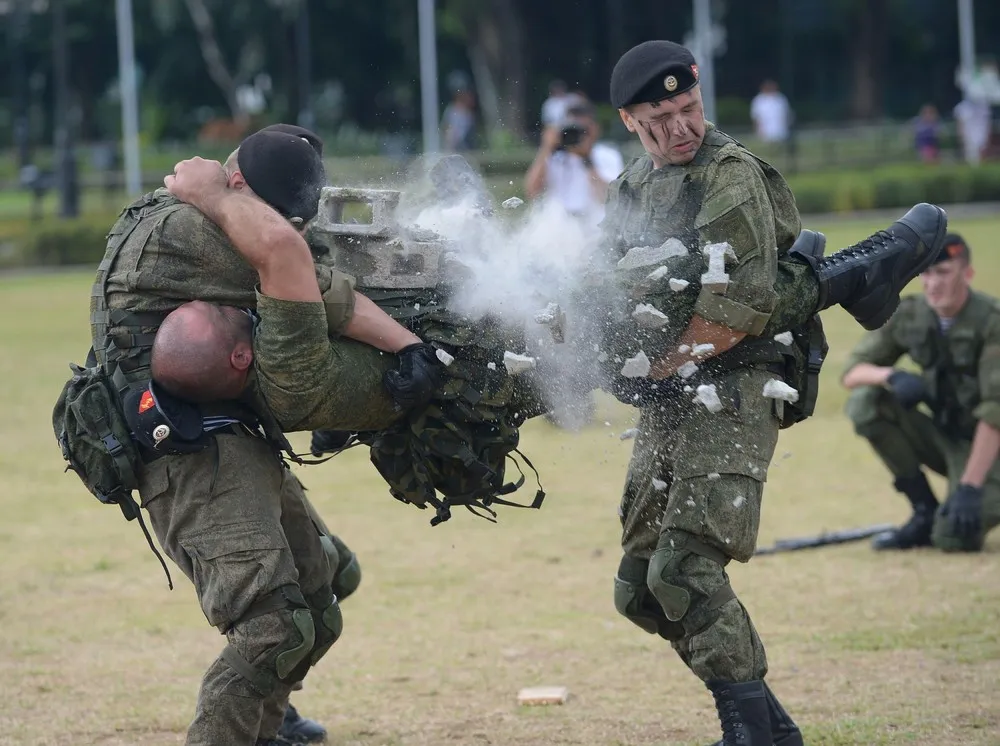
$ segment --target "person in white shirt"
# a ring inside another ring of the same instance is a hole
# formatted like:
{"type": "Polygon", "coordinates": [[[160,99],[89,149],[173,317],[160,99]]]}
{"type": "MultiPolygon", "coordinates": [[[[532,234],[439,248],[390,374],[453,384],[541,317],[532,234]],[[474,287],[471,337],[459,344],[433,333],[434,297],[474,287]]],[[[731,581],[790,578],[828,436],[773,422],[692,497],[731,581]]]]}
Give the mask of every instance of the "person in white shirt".
{"type": "Polygon", "coordinates": [[[598,142],[600,130],[590,105],[573,105],[561,123],[548,126],[543,130],[540,146],[534,160],[525,177],[525,190],[530,199],[542,198],[556,203],[590,227],[595,227],[604,219],[604,204],[609,183],[619,176],[624,167],[623,156],[614,146],[598,142]]]}
{"type": "Polygon", "coordinates": [[[751,116],[754,123],[757,136],[765,142],[785,142],[788,138],[791,124],[792,114],[788,100],[779,90],[777,84],[771,80],[767,80],[762,83],[759,93],[751,100],[751,116]]]}
{"type": "Polygon", "coordinates": [[[965,97],[954,109],[954,114],[963,148],[965,160],[972,165],[978,165],[982,159],[983,152],[989,141],[992,122],[991,106],[987,101],[981,98],[973,98],[965,97]]]}
{"type": "Polygon", "coordinates": [[[549,96],[543,103],[541,110],[541,124],[545,126],[556,125],[564,119],[571,99],[565,82],[561,80],[553,80],[549,86],[549,96]]]}

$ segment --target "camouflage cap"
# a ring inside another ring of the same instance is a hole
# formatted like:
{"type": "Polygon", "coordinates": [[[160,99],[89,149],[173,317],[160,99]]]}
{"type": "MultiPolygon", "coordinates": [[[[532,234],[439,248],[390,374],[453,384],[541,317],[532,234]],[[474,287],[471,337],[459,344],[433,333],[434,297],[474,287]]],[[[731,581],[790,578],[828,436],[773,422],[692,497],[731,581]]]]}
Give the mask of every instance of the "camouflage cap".
{"type": "Polygon", "coordinates": [[[272,129],[260,131],[248,137],[240,144],[237,156],[238,167],[251,190],[287,219],[300,224],[307,222],[316,216],[321,191],[327,180],[322,160],[314,146],[303,137],[285,132],[272,129]]]}
{"type": "Polygon", "coordinates": [[[610,87],[610,97],[613,107],[618,108],[640,103],[655,102],[670,98],[695,88],[699,79],[698,68],[694,57],[688,49],[681,45],[665,40],[654,40],[644,42],[628,50],[617,62],[612,73],[610,87]]]}

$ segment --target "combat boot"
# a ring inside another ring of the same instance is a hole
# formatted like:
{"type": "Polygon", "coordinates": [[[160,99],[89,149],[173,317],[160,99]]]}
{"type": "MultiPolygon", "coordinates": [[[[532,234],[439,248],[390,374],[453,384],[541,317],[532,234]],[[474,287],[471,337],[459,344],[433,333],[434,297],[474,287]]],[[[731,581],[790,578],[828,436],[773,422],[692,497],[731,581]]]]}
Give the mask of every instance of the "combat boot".
{"type": "MultiPolygon", "coordinates": [[[[770,719],[771,733],[771,738],[774,746],[803,746],[804,742],[798,728],[765,682],[764,687],[770,719]]],[[[718,741],[711,746],[725,746],[724,741],[718,741]]]]}
{"type": "Polygon", "coordinates": [[[706,683],[714,698],[723,733],[719,746],[772,746],[773,742],[766,690],[763,680],[739,683],[713,681],[706,683]]]}
{"type": "Polygon", "coordinates": [[[877,535],[873,540],[872,545],[875,550],[904,550],[924,546],[930,546],[935,514],[938,507],[938,502],[924,474],[920,473],[914,477],[897,478],[894,483],[894,487],[906,496],[914,511],[908,522],[896,529],[877,535]]]}
{"type": "Polygon", "coordinates": [[[858,243],[825,257],[818,257],[807,251],[793,249],[790,253],[799,257],[812,266],[819,282],[819,311],[840,304],[866,329],[873,330],[882,326],[892,315],[898,306],[901,292],[908,283],[929,267],[942,248],[947,228],[947,215],[941,207],[920,202],[885,231],[880,231],[858,243]]]}
{"type": "Polygon", "coordinates": [[[302,744],[319,743],[325,741],[327,734],[326,729],[316,722],[300,715],[292,704],[288,704],[284,718],[278,734],[279,740],[275,743],[302,744]]]}

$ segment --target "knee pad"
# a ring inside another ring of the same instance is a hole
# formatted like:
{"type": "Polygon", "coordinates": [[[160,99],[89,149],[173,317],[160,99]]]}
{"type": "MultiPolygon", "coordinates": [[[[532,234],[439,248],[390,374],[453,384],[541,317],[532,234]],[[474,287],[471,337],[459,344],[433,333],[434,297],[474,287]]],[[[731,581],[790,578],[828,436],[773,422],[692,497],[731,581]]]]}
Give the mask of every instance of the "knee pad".
{"type": "Polygon", "coordinates": [[[350,550],[343,541],[334,535],[321,535],[320,539],[334,574],[332,583],[333,593],[341,602],[356,591],[360,584],[362,577],[360,564],[355,553],[350,550]]]}
{"type": "Polygon", "coordinates": [[[683,637],[683,627],[668,620],[660,606],[650,592],[646,584],[646,569],[647,565],[646,561],[624,556],[614,582],[614,601],[616,609],[620,614],[649,634],[657,634],[668,641],[678,640],[683,637]]]}
{"type": "Polygon", "coordinates": [[[342,634],[343,626],[343,620],[341,610],[338,602],[335,598],[331,603],[322,610],[313,612],[316,632],[314,644],[310,656],[310,664],[315,665],[329,650],[342,634]]]}
{"type": "Polygon", "coordinates": [[[265,697],[274,692],[279,683],[289,685],[302,680],[310,664],[310,656],[317,643],[316,627],[312,614],[297,586],[286,586],[258,600],[227,632],[239,629],[242,634],[251,639],[257,635],[277,641],[254,657],[257,663],[253,665],[243,657],[231,643],[223,650],[222,657],[229,666],[246,679],[265,697]]]}
{"type": "Polygon", "coordinates": [[[723,553],[686,534],[670,532],[669,543],[673,546],[663,546],[663,538],[650,560],[646,578],[647,587],[662,609],[667,620],[682,627],[685,637],[692,637],[711,627],[720,617],[720,607],[735,597],[723,568],[729,560],[723,553]]]}

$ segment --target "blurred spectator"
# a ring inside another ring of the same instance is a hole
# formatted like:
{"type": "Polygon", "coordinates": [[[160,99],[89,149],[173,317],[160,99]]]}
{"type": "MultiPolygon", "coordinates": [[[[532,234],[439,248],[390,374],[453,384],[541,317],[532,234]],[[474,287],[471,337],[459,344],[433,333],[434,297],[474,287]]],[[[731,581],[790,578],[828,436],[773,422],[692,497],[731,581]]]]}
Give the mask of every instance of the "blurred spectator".
{"type": "Polygon", "coordinates": [[[468,89],[456,91],[451,102],[444,111],[442,124],[444,149],[448,152],[459,152],[471,150],[475,147],[476,124],[475,95],[468,89]]]}
{"type": "Polygon", "coordinates": [[[776,82],[772,80],[766,80],[761,84],[760,91],[751,101],[751,116],[753,120],[757,136],[765,142],[773,143],[784,142],[788,140],[792,117],[792,113],[788,100],[780,91],[776,82]]]}
{"type": "Polygon", "coordinates": [[[532,199],[543,197],[560,205],[570,214],[580,218],[588,225],[596,227],[603,219],[608,184],[619,176],[624,166],[623,157],[615,147],[598,141],[600,130],[591,105],[578,103],[569,109],[561,123],[547,126],[543,131],[541,144],[525,178],[526,194],[532,199]]]}
{"type": "Polygon", "coordinates": [[[966,97],[954,108],[954,114],[966,162],[973,165],[978,165],[983,157],[983,152],[989,142],[991,127],[991,106],[987,101],[979,98],[966,97]]]}
{"type": "Polygon", "coordinates": [[[549,95],[542,105],[541,114],[541,122],[544,127],[555,125],[561,122],[565,117],[571,99],[565,82],[557,79],[552,81],[549,86],[549,95]]]}
{"type": "Polygon", "coordinates": [[[940,149],[940,123],[937,108],[930,104],[926,104],[921,107],[918,117],[914,121],[914,140],[915,148],[921,160],[927,163],[934,163],[938,161],[940,149]]]}

